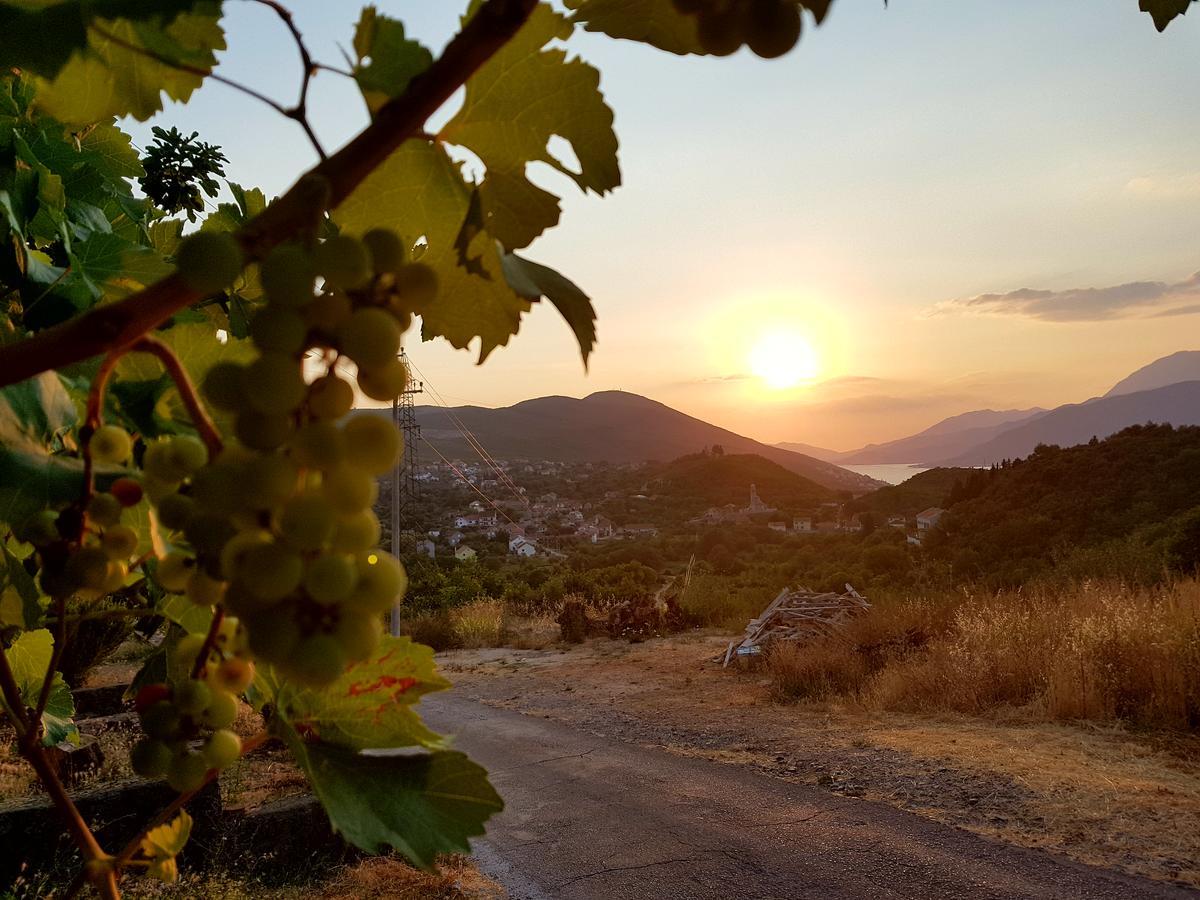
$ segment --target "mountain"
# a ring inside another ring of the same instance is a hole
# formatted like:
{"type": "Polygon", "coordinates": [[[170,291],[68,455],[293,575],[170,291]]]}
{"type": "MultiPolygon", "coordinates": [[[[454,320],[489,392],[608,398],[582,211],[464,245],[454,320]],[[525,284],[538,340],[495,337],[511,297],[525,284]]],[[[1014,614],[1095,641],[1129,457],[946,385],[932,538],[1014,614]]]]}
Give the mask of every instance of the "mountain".
{"type": "Polygon", "coordinates": [[[944,507],[949,505],[949,496],[956,483],[961,483],[980,470],[959,468],[935,468],[919,473],[898,485],[889,485],[859,498],[854,503],[855,508],[869,510],[884,516],[900,515],[911,518],[929,507],[944,507]]]}
{"type": "Polygon", "coordinates": [[[711,507],[733,504],[743,507],[749,503],[749,487],[753,484],[765,505],[782,510],[808,510],[823,502],[837,500],[836,492],[757,454],[731,454],[715,455],[698,453],[683,457],[656,467],[644,476],[647,489],[654,495],[656,502],[668,501],[685,510],[688,515],[696,515],[711,507]]]}
{"type": "Polygon", "coordinates": [[[1129,426],[1151,422],[1180,426],[1200,424],[1200,381],[1188,381],[1151,390],[1092,399],[1083,403],[1066,405],[1019,424],[966,451],[938,462],[946,466],[973,466],[990,465],[1002,460],[1026,457],[1040,444],[1068,447],[1089,442],[1092,437],[1103,439],[1129,426]]]}
{"type": "Polygon", "coordinates": [[[1118,383],[1103,396],[1110,397],[1150,390],[1182,382],[1200,380],[1200,351],[1181,351],[1157,360],[1139,369],[1118,383]]]}
{"type": "Polygon", "coordinates": [[[842,464],[862,465],[908,463],[921,463],[953,457],[986,442],[1017,424],[1045,413],[1040,407],[1022,410],[986,410],[970,412],[948,418],[910,437],[879,444],[873,444],[835,456],[832,461],[842,464]]]}
{"type": "Polygon", "coordinates": [[[838,458],[845,455],[844,451],[837,451],[797,442],[780,442],[773,445],[775,447],[792,452],[803,454],[827,462],[836,462],[838,458]]]}
{"type": "Polygon", "coordinates": [[[755,453],[826,488],[859,493],[877,488],[881,483],[806,455],[772,447],[699,420],[646,397],[619,391],[604,391],[579,399],[557,396],[542,397],[497,409],[470,406],[451,408],[420,406],[414,410],[424,438],[446,458],[474,458],[475,452],[460,430],[460,422],[493,457],[541,459],[568,462],[599,462],[624,463],[674,459],[718,444],[730,454],[755,453]]]}

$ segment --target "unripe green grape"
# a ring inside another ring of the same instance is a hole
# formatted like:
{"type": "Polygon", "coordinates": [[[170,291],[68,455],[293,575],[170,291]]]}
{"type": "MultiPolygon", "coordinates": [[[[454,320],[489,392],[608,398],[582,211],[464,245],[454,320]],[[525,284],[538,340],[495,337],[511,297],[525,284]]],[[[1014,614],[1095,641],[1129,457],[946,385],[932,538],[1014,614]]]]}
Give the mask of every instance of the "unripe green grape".
{"type": "Polygon", "coordinates": [[[749,0],[746,13],[745,36],[746,43],[754,53],[761,57],[770,59],[780,57],[792,49],[800,38],[802,27],[800,7],[795,0],[749,0]]]}
{"type": "Polygon", "coordinates": [[[402,598],[407,589],[408,580],[406,572],[400,562],[390,555],[380,550],[376,550],[360,555],[357,562],[359,580],[355,590],[348,602],[351,605],[373,612],[381,612],[389,609],[397,601],[402,598]]]}
{"type": "Polygon", "coordinates": [[[252,682],[254,677],[254,665],[246,660],[234,657],[223,661],[211,676],[213,684],[232,694],[240,694],[246,690],[252,682]]]}
{"type": "Polygon", "coordinates": [[[96,547],[81,547],[68,559],[67,568],[73,579],[83,588],[98,591],[103,589],[107,583],[109,559],[108,555],[102,550],[96,547]]]}
{"type": "Polygon", "coordinates": [[[233,283],[241,272],[244,262],[241,248],[234,236],[226,232],[201,231],[184,238],[176,251],[175,260],[180,275],[190,288],[203,295],[217,293],[233,283]]]}
{"type": "Polygon", "coordinates": [[[93,460],[98,463],[118,464],[127,460],[132,452],[132,442],[128,433],[121,427],[114,425],[103,425],[94,432],[88,442],[88,449],[93,460]]]}
{"type": "Polygon", "coordinates": [[[167,457],[174,469],[179,481],[186,478],[207,464],[208,460],[208,449],[201,440],[191,435],[176,435],[169,440],[167,447],[167,457]]]}
{"type": "Polygon", "coordinates": [[[206,399],[215,407],[229,411],[241,410],[247,403],[243,387],[244,366],[226,360],[215,364],[205,375],[202,384],[202,391],[206,399]]]}
{"type": "Polygon", "coordinates": [[[175,686],[173,698],[176,707],[182,716],[198,717],[209,704],[212,697],[212,691],[204,681],[189,679],[175,686]]]}
{"type": "Polygon", "coordinates": [[[334,374],[330,373],[313,381],[308,390],[307,406],[310,413],[318,419],[339,419],[345,415],[353,408],[354,392],[349,382],[334,374]]]}
{"type": "Polygon", "coordinates": [[[350,514],[371,506],[376,498],[378,491],[378,485],[374,477],[363,470],[347,465],[342,465],[325,473],[322,483],[322,491],[338,513],[345,515],[350,514]]]}
{"type": "Polygon", "coordinates": [[[362,242],[367,248],[371,258],[374,271],[378,274],[396,272],[406,260],[406,249],[403,242],[397,234],[389,229],[376,228],[368,231],[362,237],[362,242]]]}
{"type": "Polygon", "coordinates": [[[177,460],[173,458],[169,441],[165,439],[159,439],[148,444],[142,459],[142,466],[147,475],[160,482],[177,484],[184,479],[188,473],[181,473],[178,466],[177,460]]]}
{"type": "Polygon", "coordinates": [[[146,475],[142,482],[144,489],[145,496],[149,499],[152,504],[157,504],[165,497],[177,491],[180,486],[178,482],[166,482],[156,478],[146,475]]]}
{"type": "Polygon", "coordinates": [[[344,672],[348,663],[346,655],[338,641],[330,635],[318,633],[301,640],[287,657],[285,665],[287,674],[294,680],[302,684],[316,687],[327,685],[337,680],[344,672]]]}
{"type": "Polygon", "coordinates": [[[316,421],[301,427],[292,439],[289,445],[295,462],[302,467],[326,469],[332,468],[342,462],[346,453],[346,445],[343,433],[336,425],[328,421],[316,421]]]}
{"type": "Polygon", "coordinates": [[[243,587],[264,600],[271,601],[281,599],[294,591],[300,584],[304,571],[303,561],[297,553],[279,544],[270,543],[251,547],[242,556],[237,568],[236,581],[243,587]]]}
{"type": "Polygon", "coordinates": [[[139,539],[137,533],[133,528],[123,525],[117,525],[105,530],[101,540],[102,549],[112,559],[127,559],[136,551],[139,539]]]}
{"type": "Polygon", "coordinates": [[[147,778],[157,778],[165,775],[173,759],[174,754],[169,745],[163,741],[149,738],[143,738],[134,745],[130,752],[130,762],[132,770],[138,775],[147,778]]]}
{"type": "Polygon", "coordinates": [[[302,552],[321,549],[332,537],[336,524],[336,512],[329,499],[322,494],[304,493],[291,498],[284,506],[279,516],[279,528],[284,541],[302,552]]]}
{"type": "Polygon", "coordinates": [[[259,310],[250,324],[249,332],[256,346],[263,352],[275,352],[291,355],[299,353],[307,344],[308,327],[301,315],[294,311],[280,306],[268,306],[259,310]]]}
{"type": "Polygon", "coordinates": [[[401,333],[393,314],[376,307],[366,307],[357,310],[343,323],[338,332],[339,349],[361,368],[372,369],[378,368],[395,359],[400,349],[401,333]]]}
{"type": "Polygon", "coordinates": [[[124,560],[110,559],[107,565],[103,583],[100,588],[101,592],[106,594],[115,592],[124,586],[129,573],[128,565],[124,560]]]}
{"type": "Polygon", "coordinates": [[[394,399],[406,390],[408,383],[408,369],[399,359],[394,359],[380,367],[371,369],[360,369],[357,378],[359,389],[369,398],[382,401],[394,399]]]}
{"type": "Polygon", "coordinates": [[[307,387],[302,376],[300,363],[291,357],[277,353],[264,353],[247,367],[243,376],[243,385],[249,404],[258,412],[268,415],[278,415],[288,413],[296,409],[305,399],[307,387]]]}
{"type": "Polygon", "coordinates": [[[221,729],[213,732],[205,743],[202,752],[209,767],[220,770],[225,768],[237,760],[241,756],[242,743],[237,734],[229,730],[221,729]]]}
{"type": "Polygon", "coordinates": [[[210,767],[205,756],[198,752],[189,750],[182,754],[176,755],[172,761],[167,773],[167,783],[174,790],[180,793],[185,793],[197,790],[204,784],[210,767]]]}
{"type": "MultiPolygon", "coordinates": [[[[28,519],[22,526],[19,533],[20,540],[30,543],[38,547],[43,547],[62,539],[57,526],[58,514],[55,510],[46,509],[38,512],[28,519]]],[[[341,435],[338,431],[338,439],[341,440],[341,435]]]]}
{"type": "Polygon", "coordinates": [[[234,535],[235,530],[226,517],[218,514],[199,511],[189,518],[184,530],[184,535],[195,550],[208,555],[218,556],[225,545],[234,535]]]}
{"type": "Polygon", "coordinates": [[[333,636],[350,662],[357,662],[370,658],[378,648],[381,638],[381,626],[378,618],[374,615],[347,608],[342,610],[339,620],[333,632],[333,636]]]}
{"type": "Polygon", "coordinates": [[[148,737],[158,740],[172,740],[178,732],[180,721],[180,714],[171,700],[161,700],[150,705],[139,713],[142,729],[148,737]]]}
{"type": "Polygon", "coordinates": [[[219,627],[215,642],[218,648],[228,652],[233,650],[241,631],[240,621],[235,616],[226,616],[219,627]]]}
{"type": "Polygon", "coordinates": [[[330,285],[347,290],[352,290],[365,286],[371,279],[371,262],[368,250],[362,242],[348,235],[338,235],[329,238],[316,246],[313,253],[313,261],[318,274],[330,285]]]}
{"type": "Polygon", "coordinates": [[[274,248],[260,266],[260,279],[267,298],[272,304],[295,307],[303,306],[313,299],[314,293],[315,271],[309,254],[302,248],[292,243],[274,248]]]}
{"type": "Polygon", "coordinates": [[[238,704],[235,696],[227,690],[223,689],[212,690],[212,696],[209,704],[200,715],[201,724],[216,729],[222,729],[230,727],[236,721],[238,713],[238,704]]]}
{"type": "Polygon", "coordinates": [[[331,549],[338,553],[357,553],[369,550],[377,544],[381,531],[379,520],[372,510],[365,509],[338,518],[335,532],[332,540],[331,549]]]}
{"type": "Polygon", "coordinates": [[[247,408],[238,413],[235,421],[234,432],[239,441],[247,447],[262,451],[274,450],[286,442],[294,431],[294,424],[291,416],[287,414],[266,415],[247,408]]]}
{"type": "Polygon", "coordinates": [[[95,493],[89,501],[87,508],[87,517],[92,524],[105,528],[114,526],[119,523],[123,510],[119,502],[109,493],[95,493]]]}
{"type": "Polygon", "coordinates": [[[413,263],[402,266],[396,273],[394,287],[396,299],[392,306],[396,312],[423,314],[437,298],[438,290],[438,278],[435,271],[429,266],[422,263],[413,263]]]}
{"type": "Polygon", "coordinates": [[[353,304],[345,293],[336,290],[326,292],[316,298],[305,311],[307,321],[310,327],[329,335],[335,335],[340,326],[353,312],[353,304]]]}
{"type": "Polygon", "coordinates": [[[335,605],[347,599],[353,591],[358,581],[358,572],[354,560],[343,555],[326,554],[319,557],[310,562],[304,574],[303,584],[305,591],[314,601],[326,605],[335,605]]]}
{"type": "Polygon", "coordinates": [[[163,589],[175,594],[182,593],[187,586],[187,579],[191,574],[195,564],[192,559],[177,551],[172,551],[158,561],[154,571],[154,578],[163,589]]]}
{"type": "Polygon", "coordinates": [[[363,414],[350,419],[343,428],[347,446],[346,459],[349,464],[372,474],[381,474],[392,469],[400,457],[402,446],[402,439],[399,432],[389,418],[377,415],[363,414]]]}
{"type": "Polygon", "coordinates": [[[225,582],[216,580],[199,570],[194,570],[188,578],[185,589],[186,596],[193,604],[203,607],[214,606],[221,602],[224,596],[226,588],[225,582]]]}
{"type": "Polygon", "coordinates": [[[195,512],[196,504],[192,497],[174,492],[172,492],[158,501],[156,508],[158,521],[164,527],[173,531],[183,530],[191,516],[195,512]]]}
{"type": "Polygon", "coordinates": [[[295,492],[299,473],[295,463],[285,456],[274,454],[259,456],[244,466],[245,479],[242,489],[244,505],[248,508],[256,510],[273,509],[281,505],[295,492]]]}
{"type": "Polygon", "coordinates": [[[287,659],[301,639],[300,628],[293,617],[291,605],[286,603],[278,606],[255,612],[246,619],[250,649],[256,657],[274,663],[282,662],[287,659]]]}
{"type": "Polygon", "coordinates": [[[227,541],[220,553],[221,570],[224,580],[231,581],[235,578],[240,570],[244,556],[252,549],[259,546],[267,545],[273,542],[273,537],[270,532],[264,529],[252,529],[237,533],[227,541]]]}

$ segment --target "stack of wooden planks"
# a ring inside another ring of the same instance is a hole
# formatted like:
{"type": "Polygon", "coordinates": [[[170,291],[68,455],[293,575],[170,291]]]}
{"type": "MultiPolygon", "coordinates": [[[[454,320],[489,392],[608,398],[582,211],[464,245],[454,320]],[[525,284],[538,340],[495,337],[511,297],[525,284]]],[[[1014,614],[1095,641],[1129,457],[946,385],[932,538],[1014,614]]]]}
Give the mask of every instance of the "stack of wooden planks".
{"type": "Polygon", "coordinates": [[[852,617],[871,608],[871,604],[847,583],[845,593],[827,592],[818,593],[804,588],[795,589],[784,588],[759,616],[749,621],[744,635],[740,640],[732,641],[721,658],[723,667],[727,667],[734,657],[758,654],[772,641],[780,640],[806,642],[828,635],[843,626],[852,617]]]}

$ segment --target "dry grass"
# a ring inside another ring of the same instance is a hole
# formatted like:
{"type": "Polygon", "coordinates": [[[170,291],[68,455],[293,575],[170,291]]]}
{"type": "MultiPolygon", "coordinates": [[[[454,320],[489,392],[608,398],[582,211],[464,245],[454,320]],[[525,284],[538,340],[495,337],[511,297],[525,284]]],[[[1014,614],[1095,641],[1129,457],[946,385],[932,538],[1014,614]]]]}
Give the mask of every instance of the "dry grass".
{"type": "Polygon", "coordinates": [[[959,596],[883,605],[855,621],[843,633],[812,646],[776,648],[766,659],[776,699],[823,699],[836,695],[850,697],[868,708],[914,712],[954,712],[972,714],[1016,709],[1036,718],[1120,721],[1144,727],[1180,730],[1200,729],[1200,585],[1190,580],[1157,591],[1135,590],[1111,584],[1084,584],[1064,592],[1039,591],[980,597],[959,596]]]}
{"type": "Polygon", "coordinates": [[[459,646],[468,649],[499,646],[504,632],[505,618],[505,608],[502,602],[494,599],[480,598],[454,609],[450,614],[451,625],[459,646]]]}

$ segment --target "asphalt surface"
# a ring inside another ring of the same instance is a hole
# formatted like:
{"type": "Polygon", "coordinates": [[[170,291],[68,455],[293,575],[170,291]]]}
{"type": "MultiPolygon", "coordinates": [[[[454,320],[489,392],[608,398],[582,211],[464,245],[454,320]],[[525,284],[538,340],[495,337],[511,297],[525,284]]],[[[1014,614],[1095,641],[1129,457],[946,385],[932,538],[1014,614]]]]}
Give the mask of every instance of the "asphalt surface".
{"type": "Polygon", "coordinates": [[[508,710],[496,709],[452,692],[422,700],[422,716],[436,729],[455,735],[455,745],[487,767],[508,808],[489,823],[487,838],[474,844],[478,868],[503,885],[514,900],[633,898],[640,900],[766,898],[973,898],[1160,898],[1200,896],[1180,888],[1075,863],[1049,854],[1003,845],[880,803],[835,796],[816,787],[794,784],[731,765],[616,741],[508,710]]]}

